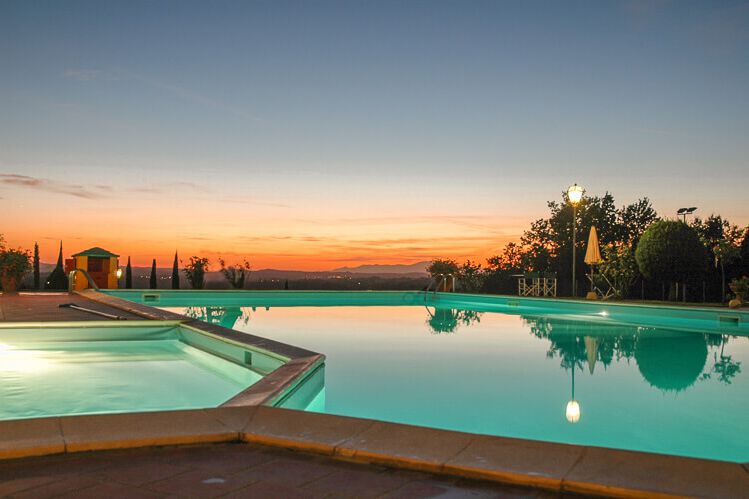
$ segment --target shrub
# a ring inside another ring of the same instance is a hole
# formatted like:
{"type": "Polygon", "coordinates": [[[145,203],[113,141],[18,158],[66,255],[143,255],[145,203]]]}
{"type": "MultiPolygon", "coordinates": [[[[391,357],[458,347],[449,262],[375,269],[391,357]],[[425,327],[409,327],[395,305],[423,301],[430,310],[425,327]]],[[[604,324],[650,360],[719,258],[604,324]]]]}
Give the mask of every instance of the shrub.
{"type": "Polygon", "coordinates": [[[189,262],[183,269],[187,280],[193,289],[203,289],[205,285],[205,274],[208,270],[209,266],[209,261],[207,258],[203,258],[196,256],[191,256],[189,262]]]}
{"type": "Polygon", "coordinates": [[[251,269],[250,263],[245,259],[242,264],[238,264],[227,266],[225,261],[221,258],[218,259],[221,266],[220,271],[230,285],[234,289],[243,289],[246,277],[249,273],[251,269]]]}
{"type": "Polygon", "coordinates": [[[27,250],[17,249],[7,249],[3,243],[2,237],[0,235],[0,282],[5,292],[15,292],[22,278],[31,268],[31,255],[27,250]]]}
{"type": "Polygon", "coordinates": [[[615,290],[615,296],[618,298],[625,298],[630,287],[633,283],[638,273],[635,257],[630,247],[624,244],[618,245],[608,245],[603,248],[603,259],[599,266],[600,272],[609,279],[615,290]]]}
{"type": "Polygon", "coordinates": [[[734,279],[730,282],[729,287],[735,294],[745,296],[749,293],[749,277],[743,276],[744,277],[734,279]]]}
{"type": "Polygon", "coordinates": [[[678,221],[664,221],[654,222],[643,234],[637,247],[635,256],[639,270],[645,278],[663,281],[670,283],[686,282],[698,277],[704,272],[706,260],[704,248],[697,233],[685,223],[678,221]]]}

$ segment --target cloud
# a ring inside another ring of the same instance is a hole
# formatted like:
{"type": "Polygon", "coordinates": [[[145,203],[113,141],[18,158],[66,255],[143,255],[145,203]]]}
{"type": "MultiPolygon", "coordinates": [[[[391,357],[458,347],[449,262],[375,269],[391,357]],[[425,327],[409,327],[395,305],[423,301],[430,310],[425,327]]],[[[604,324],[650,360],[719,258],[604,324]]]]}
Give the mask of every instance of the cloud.
{"type": "Polygon", "coordinates": [[[53,193],[67,195],[84,199],[98,199],[105,198],[111,189],[106,186],[86,186],[55,181],[47,179],[33,177],[17,174],[8,174],[0,173],[0,185],[15,187],[20,187],[53,193]]]}
{"type": "Polygon", "coordinates": [[[63,78],[79,81],[84,81],[105,80],[112,81],[120,79],[115,72],[96,69],[70,68],[72,69],[66,69],[63,73],[63,78]]]}
{"type": "Polygon", "coordinates": [[[115,68],[106,70],[89,68],[69,68],[62,73],[63,77],[71,80],[84,82],[93,81],[107,81],[128,80],[137,82],[170,94],[190,103],[228,113],[239,117],[256,121],[262,121],[261,119],[246,112],[242,109],[219,100],[193,91],[169,82],[162,81],[139,73],[120,68],[115,68]]]}

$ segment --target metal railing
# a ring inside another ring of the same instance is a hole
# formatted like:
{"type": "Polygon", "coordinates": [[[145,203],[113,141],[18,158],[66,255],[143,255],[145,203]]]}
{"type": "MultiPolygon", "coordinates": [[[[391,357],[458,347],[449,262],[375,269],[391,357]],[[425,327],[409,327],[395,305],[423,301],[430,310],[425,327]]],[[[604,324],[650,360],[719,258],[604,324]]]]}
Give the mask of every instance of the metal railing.
{"type": "Polygon", "coordinates": [[[83,269],[77,268],[69,272],[68,277],[68,291],[72,292],[74,288],[75,282],[76,273],[81,273],[85,276],[90,287],[97,291],[100,289],[96,284],[93,279],[87,271],[83,269]]]}
{"type": "Polygon", "coordinates": [[[445,292],[455,292],[456,286],[456,277],[452,274],[437,274],[432,279],[424,291],[424,298],[425,302],[430,289],[434,294],[441,290],[445,292]]]}

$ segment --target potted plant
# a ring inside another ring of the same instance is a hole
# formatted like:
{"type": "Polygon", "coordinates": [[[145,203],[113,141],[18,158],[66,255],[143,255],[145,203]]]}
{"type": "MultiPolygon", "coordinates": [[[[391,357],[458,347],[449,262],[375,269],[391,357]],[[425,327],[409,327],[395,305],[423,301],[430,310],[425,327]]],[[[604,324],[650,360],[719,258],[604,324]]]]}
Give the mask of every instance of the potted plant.
{"type": "Polygon", "coordinates": [[[749,276],[744,276],[740,278],[736,278],[731,281],[729,285],[730,289],[734,292],[735,298],[729,302],[729,308],[737,308],[742,306],[744,302],[744,298],[749,291],[749,276]]]}
{"type": "Polygon", "coordinates": [[[15,293],[23,277],[31,268],[31,258],[29,252],[25,250],[0,248],[0,285],[5,293],[15,293]]]}

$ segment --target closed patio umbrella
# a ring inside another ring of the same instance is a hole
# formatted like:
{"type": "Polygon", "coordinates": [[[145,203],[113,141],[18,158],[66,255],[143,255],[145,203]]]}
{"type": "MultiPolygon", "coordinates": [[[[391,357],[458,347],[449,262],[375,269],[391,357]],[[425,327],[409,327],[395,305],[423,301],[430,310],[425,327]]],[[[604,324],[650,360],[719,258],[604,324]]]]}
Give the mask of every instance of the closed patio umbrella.
{"type": "Polygon", "coordinates": [[[597,358],[598,350],[598,339],[594,337],[588,336],[584,336],[584,342],[586,350],[587,361],[589,369],[591,376],[594,372],[594,369],[597,358]]]}
{"type": "Polygon", "coordinates": [[[597,233],[595,226],[592,226],[590,232],[584,262],[592,266],[597,264],[602,261],[597,233]]]}

